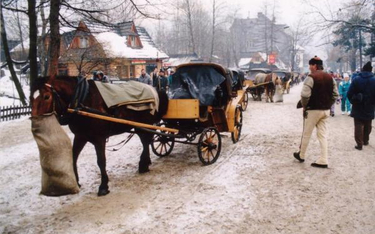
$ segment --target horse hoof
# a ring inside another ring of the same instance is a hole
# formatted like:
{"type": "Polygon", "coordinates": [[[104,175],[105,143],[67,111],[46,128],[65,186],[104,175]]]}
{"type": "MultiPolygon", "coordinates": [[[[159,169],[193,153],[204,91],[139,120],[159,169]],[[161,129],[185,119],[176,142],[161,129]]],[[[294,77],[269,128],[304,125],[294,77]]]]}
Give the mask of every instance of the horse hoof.
{"type": "Polygon", "coordinates": [[[77,183],[78,187],[81,188],[81,187],[80,183],[77,183]]]}
{"type": "Polygon", "coordinates": [[[111,192],[107,189],[99,189],[98,196],[104,196],[108,194],[109,193],[111,192]]]}
{"type": "Polygon", "coordinates": [[[140,174],[142,174],[146,173],[150,171],[149,168],[143,169],[140,168],[139,171],[140,174]]]}

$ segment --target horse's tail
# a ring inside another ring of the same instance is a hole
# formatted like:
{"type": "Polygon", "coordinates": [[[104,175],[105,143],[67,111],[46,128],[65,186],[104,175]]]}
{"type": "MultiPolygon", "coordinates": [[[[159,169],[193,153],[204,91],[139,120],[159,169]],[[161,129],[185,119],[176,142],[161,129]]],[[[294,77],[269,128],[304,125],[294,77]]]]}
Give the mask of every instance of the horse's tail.
{"type": "Polygon", "coordinates": [[[168,103],[169,101],[168,96],[165,91],[158,91],[159,101],[159,109],[157,113],[156,112],[156,116],[159,120],[167,113],[168,107],[168,103]]]}

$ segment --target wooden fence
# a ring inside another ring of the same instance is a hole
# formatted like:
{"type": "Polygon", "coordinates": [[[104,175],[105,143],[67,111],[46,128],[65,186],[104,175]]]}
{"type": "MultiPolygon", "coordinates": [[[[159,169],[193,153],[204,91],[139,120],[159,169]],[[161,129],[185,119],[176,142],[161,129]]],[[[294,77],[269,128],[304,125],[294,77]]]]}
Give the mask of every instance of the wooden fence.
{"type": "Polygon", "coordinates": [[[0,107],[0,122],[11,120],[18,119],[22,116],[29,115],[31,115],[31,106],[23,106],[19,105],[21,106],[8,106],[0,107]]]}

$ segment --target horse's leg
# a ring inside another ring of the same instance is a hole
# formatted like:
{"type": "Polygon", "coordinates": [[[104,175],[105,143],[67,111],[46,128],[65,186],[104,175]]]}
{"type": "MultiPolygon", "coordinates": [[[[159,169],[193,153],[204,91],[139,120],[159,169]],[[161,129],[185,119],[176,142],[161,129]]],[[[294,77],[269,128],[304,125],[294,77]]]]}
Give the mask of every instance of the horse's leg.
{"type": "Polygon", "coordinates": [[[259,101],[261,101],[262,92],[261,87],[257,87],[256,90],[258,99],[257,97],[258,102],[259,101]]]}
{"type": "Polygon", "coordinates": [[[145,132],[139,132],[138,134],[143,146],[143,150],[140,158],[139,167],[139,173],[144,173],[149,172],[149,166],[151,163],[150,155],[149,146],[151,143],[153,138],[153,134],[145,132]]]}
{"type": "Polygon", "coordinates": [[[270,102],[272,102],[273,104],[274,100],[273,102],[273,97],[275,93],[275,89],[271,86],[270,89],[270,102]]]}
{"type": "Polygon", "coordinates": [[[80,188],[81,186],[79,183],[79,179],[77,167],[77,163],[79,155],[86,144],[88,142],[85,139],[76,135],[75,135],[73,143],[73,167],[76,178],[77,183],[80,188]]]}
{"type": "Polygon", "coordinates": [[[269,97],[269,89],[266,85],[265,89],[266,99],[267,104],[269,101],[268,102],[269,97]]]}
{"type": "Polygon", "coordinates": [[[110,192],[108,189],[108,180],[109,182],[108,176],[106,170],[106,161],[105,148],[106,140],[104,137],[94,144],[97,155],[97,163],[100,169],[101,173],[101,183],[99,187],[98,196],[103,196],[109,193],[110,192]]]}

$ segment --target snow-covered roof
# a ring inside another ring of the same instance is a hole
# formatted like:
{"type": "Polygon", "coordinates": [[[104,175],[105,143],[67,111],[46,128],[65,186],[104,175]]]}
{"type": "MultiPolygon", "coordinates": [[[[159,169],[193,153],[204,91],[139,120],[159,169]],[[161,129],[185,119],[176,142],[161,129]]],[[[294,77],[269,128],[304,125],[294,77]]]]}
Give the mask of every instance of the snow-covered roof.
{"type": "Polygon", "coordinates": [[[276,59],[275,65],[280,69],[287,69],[287,67],[283,61],[279,59],[276,59]]]}
{"type": "MultiPolygon", "coordinates": [[[[132,32],[131,29],[133,22],[126,22],[118,25],[119,27],[103,32],[95,29],[93,34],[99,43],[102,45],[107,57],[112,58],[146,59],[165,59],[170,57],[167,54],[158,49],[154,43],[151,37],[148,33],[145,28],[141,27],[136,27],[137,33],[132,32]],[[139,36],[143,48],[133,48],[128,46],[126,42],[129,35],[135,36],[139,36]]],[[[65,27],[60,29],[61,34],[63,39],[62,43],[65,43],[68,47],[71,42],[76,32],[75,29],[65,27]]],[[[21,43],[14,48],[10,51],[13,52],[20,51],[22,48],[21,43]]],[[[29,49],[29,38],[23,42],[23,44],[25,49],[29,49]]]]}
{"type": "Polygon", "coordinates": [[[25,40],[21,43],[16,46],[12,49],[10,50],[11,54],[13,52],[22,51],[22,45],[23,43],[23,48],[26,50],[30,49],[29,48],[29,43],[30,45],[29,40],[30,42],[29,38],[25,40]]]}
{"type": "Polygon", "coordinates": [[[297,45],[296,48],[298,51],[305,51],[305,48],[299,45],[297,45]]]}
{"type": "Polygon", "coordinates": [[[105,52],[108,57],[117,58],[145,59],[154,59],[158,58],[161,59],[165,59],[169,56],[163,52],[156,47],[151,38],[144,28],[140,27],[137,27],[137,30],[140,37],[141,42],[143,46],[142,48],[132,48],[128,46],[126,42],[127,40],[126,36],[121,36],[114,32],[105,32],[94,35],[98,42],[102,45],[105,52]]]}
{"type": "MultiPolygon", "coordinates": [[[[13,53],[12,52],[22,51],[22,44],[25,50],[29,50],[29,38],[28,38],[24,40],[23,43],[21,43],[16,46],[9,52],[13,53]]],[[[74,33],[76,29],[71,27],[60,27],[60,31],[59,29],[61,35],[68,34],[73,34],[73,31],[74,33]]],[[[38,30],[38,37],[41,36],[41,30],[38,30]]],[[[48,31],[47,33],[49,33],[48,31]]]]}
{"type": "Polygon", "coordinates": [[[165,61],[164,60],[164,65],[170,66],[172,67],[176,67],[180,65],[181,64],[189,63],[195,60],[199,60],[199,57],[195,54],[190,54],[182,55],[184,54],[179,54],[177,55],[170,55],[169,59],[165,61]]]}
{"type": "Polygon", "coordinates": [[[263,52],[258,52],[258,53],[264,61],[267,61],[267,54],[263,52]]]}
{"type": "Polygon", "coordinates": [[[247,65],[251,62],[251,58],[242,58],[239,60],[239,64],[238,62],[239,67],[241,67],[247,65]]]}

